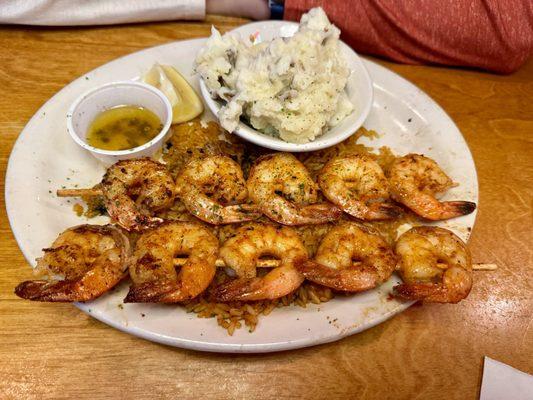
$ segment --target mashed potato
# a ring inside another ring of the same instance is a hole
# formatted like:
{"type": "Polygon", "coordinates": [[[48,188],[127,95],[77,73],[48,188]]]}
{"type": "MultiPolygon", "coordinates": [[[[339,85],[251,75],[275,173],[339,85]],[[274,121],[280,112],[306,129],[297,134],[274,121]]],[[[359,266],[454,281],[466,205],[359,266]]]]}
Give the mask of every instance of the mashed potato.
{"type": "Polygon", "coordinates": [[[276,136],[288,142],[301,143],[312,141],[330,127],[334,126],[351,113],[353,107],[344,90],[350,73],[339,47],[339,29],[331,24],[322,8],[315,8],[302,16],[298,30],[292,38],[277,38],[269,42],[253,44],[248,37],[244,40],[233,34],[222,35],[214,28],[205,46],[199,53],[196,60],[196,70],[202,77],[213,98],[219,98],[226,102],[218,114],[221,125],[230,132],[236,129],[240,119],[266,134],[276,136]]]}

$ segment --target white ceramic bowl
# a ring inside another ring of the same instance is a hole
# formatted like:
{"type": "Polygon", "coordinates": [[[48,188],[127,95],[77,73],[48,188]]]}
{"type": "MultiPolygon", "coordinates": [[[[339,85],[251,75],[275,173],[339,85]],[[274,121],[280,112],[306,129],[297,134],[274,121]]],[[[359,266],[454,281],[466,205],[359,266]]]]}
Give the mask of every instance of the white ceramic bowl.
{"type": "Polygon", "coordinates": [[[72,105],[67,114],[67,130],[74,141],[80,146],[88,151],[101,162],[107,165],[111,165],[119,160],[152,156],[163,144],[167,136],[172,120],[172,106],[164,94],[156,88],[140,82],[126,81],[122,82],[114,82],[97,87],[80,96],[72,105]],[[114,151],[95,148],[86,142],[86,135],[90,124],[99,113],[119,105],[130,105],[143,107],[155,113],[164,126],[157,136],[143,145],[128,150],[114,151]]]}
{"type": "MultiPolygon", "coordinates": [[[[330,129],[310,143],[301,144],[289,143],[277,138],[266,135],[245,124],[240,122],[234,133],[246,140],[261,146],[279,151],[296,152],[302,152],[313,151],[333,146],[347,138],[361,127],[370,112],[373,100],[373,87],[371,79],[360,57],[345,43],[341,42],[340,47],[351,72],[347,84],[346,91],[350,100],[354,105],[354,111],[336,126],[330,129]]],[[[287,37],[292,36],[298,27],[297,23],[282,21],[268,21],[268,23],[260,22],[248,24],[231,31],[239,33],[243,38],[258,31],[262,41],[269,41],[276,37],[287,37]]],[[[200,78],[200,89],[205,102],[214,115],[218,116],[219,109],[224,105],[222,101],[212,99],[204,82],[200,78]]]]}

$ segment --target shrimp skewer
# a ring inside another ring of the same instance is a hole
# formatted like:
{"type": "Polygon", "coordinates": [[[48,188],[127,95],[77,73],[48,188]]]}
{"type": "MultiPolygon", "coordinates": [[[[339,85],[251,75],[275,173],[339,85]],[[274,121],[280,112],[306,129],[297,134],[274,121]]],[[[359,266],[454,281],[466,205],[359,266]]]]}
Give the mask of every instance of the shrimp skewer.
{"type": "Polygon", "coordinates": [[[120,161],[108,168],[101,184],[106,208],[111,218],[128,231],[138,231],[156,226],[162,222],[162,218],[157,218],[150,216],[154,212],[168,208],[174,203],[175,191],[175,185],[172,177],[165,166],[150,159],[146,158],[120,161]]]}
{"type": "Polygon", "coordinates": [[[215,262],[218,254],[218,239],[205,228],[197,224],[180,222],[168,222],[154,229],[147,231],[138,239],[132,263],[129,268],[131,278],[133,283],[124,302],[153,302],[172,303],[181,302],[192,299],[202,293],[209,285],[214,277],[216,270],[215,262]],[[176,255],[187,255],[188,257],[178,274],[172,261],[176,255]]]}
{"type": "Polygon", "coordinates": [[[68,229],[60,234],[50,248],[44,249],[44,255],[37,260],[36,272],[63,276],[63,279],[24,281],[15,288],[15,294],[26,299],[38,301],[63,302],[88,301],[98,297],[112,288],[125,277],[130,253],[130,246],[127,238],[120,230],[111,225],[82,225],[68,229]]]}
{"type": "Polygon", "coordinates": [[[349,155],[333,158],[323,167],[318,176],[318,182],[326,198],[347,213],[359,219],[366,220],[383,220],[396,218],[401,215],[401,208],[386,202],[389,196],[388,182],[381,168],[377,162],[368,156],[364,155],[349,155]]]}
{"type": "Polygon", "coordinates": [[[389,172],[389,180],[393,199],[403,204],[422,217],[434,221],[449,219],[469,214],[473,212],[476,208],[476,204],[472,202],[462,201],[456,201],[440,202],[435,198],[435,194],[445,191],[453,186],[453,182],[440,168],[435,161],[421,155],[413,154],[409,154],[394,161],[389,172]]]}
{"type": "Polygon", "coordinates": [[[56,191],[59,197],[104,196],[104,203],[111,219],[128,231],[138,231],[156,226],[164,221],[160,218],[151,216],[154,212],[163,210],[170,207],[174,203],[175,193],[175,185],[171,175],[164,165],[147,158],[119,161],[108,168],[100,184],[94,188],[72,189],[60,189],[56,191]]]}
{"type": "Polygon", "coordinates": [[[220,250],[220,255],[226,265],[235,271],[239,278],[223,284],[215,288],[211,293],[215,300],[222,302],[238,300],[249,301],[255,300],[276,299],[292,292],[300,286],[305,278],[295,269],[295,263],[305,261],[308,257],[307,252],[297,233],[289,227],[277,228],[270,225],[253,224],[241,227],[235,236],[227,240],[220,250]],[[279,265],[262,277],[256,277],[256,270],[259,258],[264,255],[268,255],[280,258],[279,265]]]}
{"type": "Polygon", "coordinates": [[[189,212],[205,222],[215,225],[238,223],[259,218],[261,214],[254,205],[242,204],[248,198],[248,192],[240,165],[227,156],[216,155],[198,159],[194,159],[187,164],[178,177],[176,184],[179,195],[189,212]]]}
{"type": "Polygon", "coordinates": [[[340,217],[342,212],[335,205],[328,203],[315,204],[318,200],[318,187],[312,179],[304,165],[291,154],[285,153],[277,153],[263,156],[257,159],[250,172],[247,184],[251,200],[258,204],[262,212],[271,219],[281,224],[290,225],[320,224],[336,220],[340,217]]]}
{"type": "Polygon", "coordinates": [[[422,300],[427,302],[456,303],[468,296],[473,283],[471,258],[469,250],[464,243],[450,231],[438,227],[420,226],[411,229],[403,234],[396,243],[396,252],[400,259],[399,270],[404,283],[394,287],[394,294],[398,297],[411,300],[422,300]]]}
{"type": "Polygon", "coordinates": [[[388,279],[394,271],[396,266],[396,258],[392,250],[380,236],[368,232],[354,223],[346,223],[335,227],[324,237],[318,249],[314,260],[308,260],[297,264],[297,269],[309,280],[334,289],[347,292],[357,292],[366,290],[376,287],[388,279]],[[358,264],[354,266],[353,260],[359,260],[358,264]]]}

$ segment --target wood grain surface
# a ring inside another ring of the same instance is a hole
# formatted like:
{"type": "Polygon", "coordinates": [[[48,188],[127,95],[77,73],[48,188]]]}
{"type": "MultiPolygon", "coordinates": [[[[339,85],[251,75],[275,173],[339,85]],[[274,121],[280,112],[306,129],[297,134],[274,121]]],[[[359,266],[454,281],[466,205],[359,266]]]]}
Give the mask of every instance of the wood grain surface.
{"type": "MultiPolygon", "coordinates": [[[[533,374],[532,282],[533,122],[533,61],[511,76],[498,76],[482,72],[445,68],[401,65],[378,61],[413,82],[438,102],[451,116],[465,136],[474,156],[480,181],[479,213],[470,244],[475,262],[495,262],[500,266],[496,272],[476,272],[474,288],[468,299],[457,305],[436,305],[414,306],[402,314],[374,328],[335,343],[294,351],[264,355],[220,355],[180,350],[142,340],[117,331],[84,314],[72,305],[34,303],[17,298],[13,293],[16,283],[31,277],[31,272],[11,233],[2,196],[0,238],[0,399],[117,398],[228,398],[387,399],[476,399],[479,395],[483,359],[486,355],[533,374]]],[[[172,22],[114,27],[53,29],[49,28],[0,27],[0,166],[3,186],[8,158],[14,142],[26,123],[44,102],[73,79],[110,60],[143,48],[182,39],[207,36],[212,22],[224,32],[247,21],[238,19],[211,17],[205,22],[182,23],[172,22]]]]}

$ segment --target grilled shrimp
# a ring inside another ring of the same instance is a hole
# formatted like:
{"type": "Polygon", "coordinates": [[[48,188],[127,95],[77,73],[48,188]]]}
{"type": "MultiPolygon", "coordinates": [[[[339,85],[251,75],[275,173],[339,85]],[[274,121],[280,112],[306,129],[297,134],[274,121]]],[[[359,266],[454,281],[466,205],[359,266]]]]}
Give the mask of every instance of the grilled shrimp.
{"type": "Polygon", "coordinates": [[[298,269],[309,280],[341,291],[356,292],[367,290],[375,287],[387,280],[394,271],[396,264],[396,258],[392,250],[386,242],[378,235],[370,233],[353,223],[346,223],[334,227],[323,239],[318,249],[314,260],[308,260],[296,265],[298,269]],[[354,261],[359,261],[358,265],[354,265],[354,261]]]}
{"type": "Polygon", "coordinates": [[[161,223],[162,219],[150,216],[153,212],[168,208],[173,204],[175,195],[175,185],[172,177],[165,166],[148,158],[120,161],[108,168],[101,184],[106,208],[111,218],[128,231],[137,231],[156,226],[161,223]]]}
{"type": "Polygon", "coordinates": [[[235,236],[227,240],[221,248],[220,255],[226,265],[234,270],[239,278],[223,284],[214,289],[212,295],[218,301],[276,299],[292,292],[300,286],[304,278],[295,268],[295,263],[306,260],[308,256],[305,248],[298,235],[291,227],[276,227],[269,225],[252,224],[240,228],[235,236]],[[280,258],[280,265],[272,270],[262,277],[256,277],[256,265],[259,258],[266,255],[280,258]]]}
{"type": "Polygon", "coordinates": [[[400,259],[400,273],[405,283],[394,287],[394,294],[399,297],[411,300],[423,300],[428,302],[451,303],[456,303],[465,298],[469,293],[473,283],[471,257],[469,251],[464,242],[450,231],[442,228],[425,226],[421,226],[410,229],[401,236],[396,243],[396,252],[400,259]]]}
{"type": "Polygon", "coordinates": [[[391,204],[385,202],[389,197],[388,182],[379,164],[369,156],[363,155],[349,155],[334,158],[327,163],[319,173],[318,182],[326,198],[347,213],[359,219],[366,220],[380,220],[396,218],[401,214],[401,209],[391,204]]]}
{"type": "Polygon", "coordinates": [[[424,156],[415,154],[409,154],[398,159],[393,163],[389,172],[389,180],[393,199],[403,204],[422,217],[431,220],[444,220],[472,213],[476,209],[476,204],[472,202],[460,201],[439,202],[435,197],[436,193],[443,192],[453,186],[453,182],[440,168],[435,161],[424,156]]]}
{"type": "Polygon", "coordinates": [[[261,216],[256,207],[248,204],[241,204],[249,197],[242,171],[238,163],[226,156],[220,155],[214,155],[199,159],[194,159],[187,164],[178,177],[176,184],[179,195],[189,212],[204,221],[216,225],[234,223],[238,223],[255,219],[261,216]]]}
{"type": "Polygon", "coordinates": [[[320,224],[340,218],[341,212],[335,205],[328,203],[312,204],[318,202],[318,187],[303,164],[290,153],[277,153],[263,156],[257,159],[250,172],[247,184],[251,200],[258,204],[264,214],[276,222],[286,225],[320,224]]]}
{"type": "Polygon", "coordinates": [[[130,275],[133,283],[124,302],[152,302],[173,303],[189,300],[201,294],[208,286],[214,277],[216,270],[215,264],[218,253],[218,239],[205,228],[197,224],[181,222],[167,222],[154,229],[144,232],[137,242],[132,262],[129,267],[130,275]],[[189,257],[178,273],[175,269],[173,259],[178,255],[189,257]]]}
{"type": "Polygon", "coordinates": [[[98,297],[118,284],[125,276],[130,253],[129,241],[119,229],[111,225],[81,225],[68,229],[59,235],[50,248],[43,249],[45,255],[37,260],[36,272],[53,276],[52,280],[36,280],[23,282],[16,287],[15,294],[28,300],[58,302],[88,301],[98,297]],[[62,276],[61,280],[57,280],[57,276],[62,276]]]}

